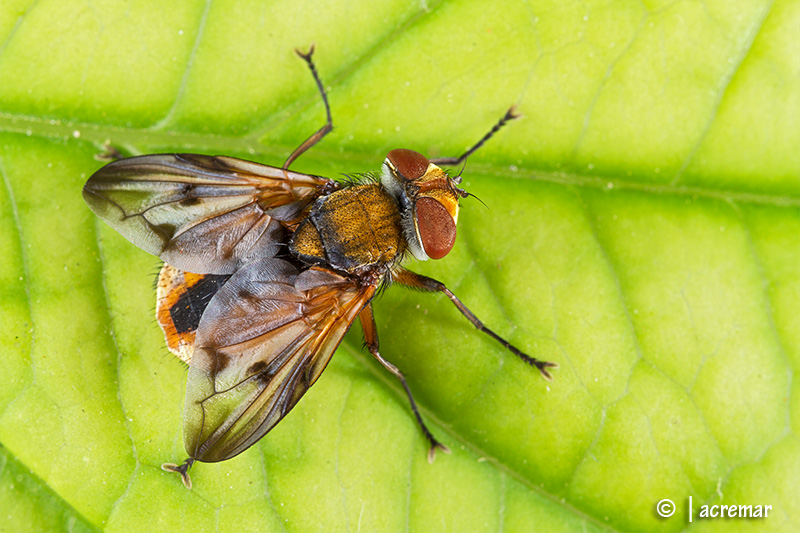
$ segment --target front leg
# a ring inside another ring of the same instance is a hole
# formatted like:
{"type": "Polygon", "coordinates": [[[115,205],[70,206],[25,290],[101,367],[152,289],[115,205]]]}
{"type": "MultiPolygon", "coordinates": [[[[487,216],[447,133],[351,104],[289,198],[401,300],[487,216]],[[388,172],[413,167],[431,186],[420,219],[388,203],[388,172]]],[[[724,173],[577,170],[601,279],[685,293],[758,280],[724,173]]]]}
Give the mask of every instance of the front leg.
{"type": "Polygon", "coordinates": [[[516,119],[520,116],[516,111],[515,107],[513,106],[507,110],[505,114],[493,127],[488,133],[483,136],[480,140],[458,157],[446,157],[430,159],[430,162],[436,165],[455,166],[460,165],[468,157],[482,146],[510,121],[516,119]]]}
{"type": "Polygon", "coordinates": [[[420,426],[423,433],[428,440],[430,444],[428,455],[429,462],[433,462],[436,448],[440,449],[446,453],[450,453],[449,448],[437,440],[432,434],[424,422],[420,414],[415,401],[403,373],[393,364],[382,357],[379,352],[379,342],[371,304],[367,304],[361,312],[359,316],[364,334],[366,346],[372,355],[388,370],[400,381],[407,394],[413,412],[420,426]]]}
{"type": "Polygon", "coordinates": [[[413,272],[403,268],[397,268],[392,273],[394,281],[402,285],[429,292],[441,292],[445,294],[465,317],[479,330],[487,334],[499,342],[507,349],[527,363],[537,368],[546,380],[552,381],[552,376],[547,369],[559,367],[557,363],[538,360],[526,354],[495,333],[487,327],[441,282],[434,279],[413,272]]]}

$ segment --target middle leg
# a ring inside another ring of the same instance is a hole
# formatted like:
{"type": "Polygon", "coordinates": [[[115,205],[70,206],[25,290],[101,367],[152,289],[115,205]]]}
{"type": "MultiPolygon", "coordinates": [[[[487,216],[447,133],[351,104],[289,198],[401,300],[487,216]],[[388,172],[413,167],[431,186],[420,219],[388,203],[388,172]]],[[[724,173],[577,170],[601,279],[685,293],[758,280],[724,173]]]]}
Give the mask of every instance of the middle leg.
{"type": "Polygon", "coordinates": [[[377,333],[377,328],[375,323],[371,304],[368,304],[361,312],[359,316],[364,334],[366,346],[372,355],[388,370],[400,381],[407,394],[413,412],[425,437],[426,437],[430,444],[428,455],[428,461],[432,463],[434,459],[436,449],[439,449],[446,453],[450,453],[450,449],[435,438],[427,427],[420,414],[416,403],[411,392],[404,375],[396,366],[381,356],[379,352],[379,343],[377,333]]]}
{"type": "Polygon", "coordinates": [[[558,368],[558,363],[539,360],[525,353],[484,325],[480,319],[470,310],[441,282],[432,278],[418,274],[401,267],[395,269],[392,274],[394,281],[402,285],[429,292],[443,292],[464,316],[480,331],[485,333],[497,341],[508,350],[528,364],[537,368],[542,376],[548,381],[552,381],[552,376],[547,368],[558,368]]]}

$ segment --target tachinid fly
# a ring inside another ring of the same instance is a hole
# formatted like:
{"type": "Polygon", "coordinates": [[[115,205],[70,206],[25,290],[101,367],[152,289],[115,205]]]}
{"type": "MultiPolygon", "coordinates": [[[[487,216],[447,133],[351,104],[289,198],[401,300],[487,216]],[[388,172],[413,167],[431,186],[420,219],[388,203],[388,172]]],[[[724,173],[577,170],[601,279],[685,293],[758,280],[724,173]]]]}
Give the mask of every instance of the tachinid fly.
{"type": "Polygon", "coordinates": [[[307,54],[297,53],[308,63],[326,108],[327,123],[303,142],[279,168],[228,157],[191,154],[156,154],[117,160],[100,169],[87,182],[82,193],[91,210],[134,244],[165,261],[158,283],[157,317],[171,350],[189,365],[184,417],[184,442],[189,458],[181,465],[165,464],[164,469],[179,472],[188,488],[191,484],[187,471],[194,461],[215,462],[232,458],[259,440],[290,411],[323,371],[347,330],[359,318],[369,352],[402,383],[420,427],[430,444],[430,461],[436,448],[448,451],[427,429],[401,370],[381,356],[371,302],[382,284],[396,283],[430,292],[443,292],[471,323],[551,379],[548,369],[558,365],[529,357],[485,326],[443,283],[401,267],[402,259],[409,254],[419,260],[442,259],[454,246],[460,199],[469,195],[460,188],[460,176],[451,177],[437,165],[458,165],[515,115],[511,108],[493,129],[460,158],[429,160],[415,151],[400,149],[390,151],[378,178],[343,184],[327,178],[290,171],[291,163],[333,129],[327,97],[311,58],[314,47],[307,54]]]}

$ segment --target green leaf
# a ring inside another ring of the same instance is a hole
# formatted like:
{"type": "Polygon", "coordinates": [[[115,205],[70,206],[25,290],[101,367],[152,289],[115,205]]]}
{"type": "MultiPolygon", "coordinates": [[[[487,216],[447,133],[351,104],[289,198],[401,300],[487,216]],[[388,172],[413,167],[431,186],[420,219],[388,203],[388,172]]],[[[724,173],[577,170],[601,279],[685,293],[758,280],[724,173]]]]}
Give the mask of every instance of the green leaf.
{"type": "Polygon", "coordinates": [[[796,530],[800,525],[800,394],[796,393],[800,356],[800,46],[800,2],[785,1],[585,2],[314,2],[156,2],[16,1],[0,6],[0,347],[0,510],[12,529],[206,530],[561,531],[796,530]],[[181,414],[186,370],[168,353],[153,317],[153,279],[160,262],[137,249],[94,217],[82,201],[80,187],[101,164],[94,159],[106,138],[128,154],[181,151],[232,155],[277,165],[324,120],[314,81],[293,50],[314,43],[317,67],[329,91],[336,129],[292,168],[325,176],[377,170],[388,149],[407,146],[432,156],[457,154],[483,135],[512,103],[523,114],[470,159],[464,171],[464,186],[489,206],[465,199],[455,250],[444,260],[408,266],[442,280],[490,327],[532,355],[561,364],[551,383],[471,326],[444,297],[391,288],[375,306],[383,355],[402,369],[434,432],[454,451],[427,464],[425,447],[401,387],[362,348],[358,326],[351,332],[320,380],[286,419],[257,445],[230,461],[194,466],[192,492],[159,465],[183,460],[181,414]],[[767,519],[699,519],[700,505],[771,505],[767,519]],[[678,504],[675,516],[659,519],[655,505],[666,497],[678,504]],[[696,514],[688,525],[689,496],[696,514]]]}

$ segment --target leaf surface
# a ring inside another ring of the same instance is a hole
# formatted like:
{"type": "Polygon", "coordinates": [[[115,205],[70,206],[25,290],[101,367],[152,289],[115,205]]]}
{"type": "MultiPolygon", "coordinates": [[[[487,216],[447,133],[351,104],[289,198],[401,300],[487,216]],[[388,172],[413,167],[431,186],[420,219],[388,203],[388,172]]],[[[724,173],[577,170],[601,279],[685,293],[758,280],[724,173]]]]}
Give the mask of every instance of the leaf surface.
{"type": "Polygon", "coordinates": [[[758,530],[786,531],[800,528],[800,402],[795,379],[800,368],[800,68],[800,3],[792,1],[560,2],[388,2],[140,2],[8,1],[0,8],[0,341],[4,355],[0,376],[0,506],[20,529],[129,530],[607,531],[758,530]],[[522,114],[467,162],[463,186],[485,202],[464,201],[455,249],[445,260],[407,266],[442,280],[489,326],[538,358],[559,362],[552,384],[471,326],[444,297],[391,288],[375,306],[382,354],[402,368],[433,430],[454,452],[428,465],[425,445],[398,384],[362,349],[359,327],[352,330],[324,374],[292,413],[257,445],[231,461],[194,467],[192,492],[158,465],[184,459],[181,418],[186,370],[168,353],[153,316],[156,259],[138,250],[92,215],[81,199],[81,186],[101,164],[94,159],[106,139],[128,154],[182,151],[236,156],[276,165],[323,122],[324,111],[311,76],[292,50],[315,43],[317,68],[330,92],[335,131],[292,166],[294,170],[328,176],[377,170],[389,149],[405,146],[433,156],[458,154],[487,131],[512,103],[522,114]],[[689,496],[697,513],[701,505],[772,505],[767,519],[687,520],[689,496]],[[666,497],[678,504],[673,518],[658,518],[655,505],[666,497]]]}

